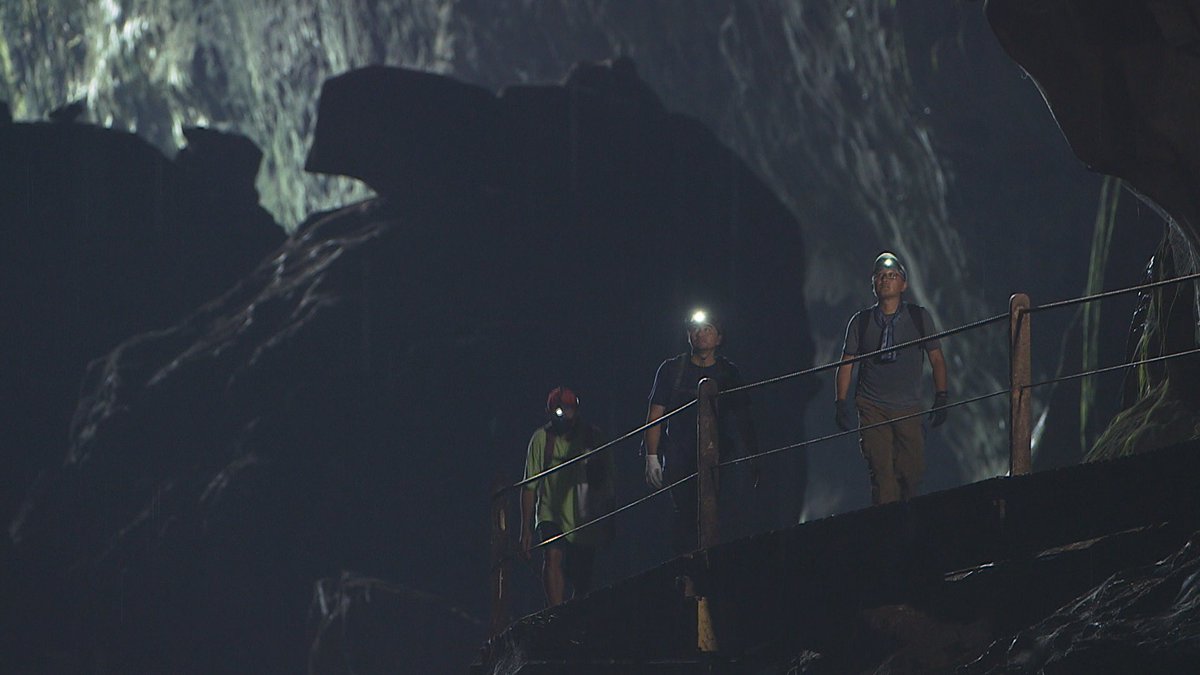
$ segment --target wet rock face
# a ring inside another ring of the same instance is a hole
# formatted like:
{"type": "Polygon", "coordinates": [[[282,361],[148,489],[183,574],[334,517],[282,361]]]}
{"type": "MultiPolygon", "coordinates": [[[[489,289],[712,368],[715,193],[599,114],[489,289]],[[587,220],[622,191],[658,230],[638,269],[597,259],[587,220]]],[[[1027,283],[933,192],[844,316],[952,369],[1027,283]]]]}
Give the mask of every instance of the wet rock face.
{"type": "MultiPolygon", "coordinates": [[[[604,426],[633,427],[645,414],[645,398],[657,363],[684,349],[683,318],[690,302],[701,300],[726,311],[730,354],[751,377],[812,360],[801,288],[804,252],[792,217],[739,160],[693,119],[632,102],[593,76],[589,91],[550,87],[480,99],[455,81],[370,68],[346,79],[364,78],[367,99],[322,102],[321,108],[366,109],[378,101],[431,106],[431,115],[374,116],[377,126],[324,126],[310,165],[365,177],[385,197],[313,217],[235,287],[168,329],[127,340],[88,370],[66,464],[43,482],[12,529],[21,570],[52,593],[22,600],[41,609],[14,634],[38,646],[31,654],[65,653],[82,664],[99,658],[133,671],[302,670],[308,647],[305,620],[316,581],[349,570],[429,591],[479,616],[485,603],[488,491],[493,475],[519,476],[525,446],[548,388],[567,382],[585,396],[584,414],[604,426]],[[479,162],[476,144],[445,136],[460,125],[438,126],[442,120],[484,119],[495,162],[479,162]],[[460,181],[453,169],[475,164],[489,169],[460,181]],[[50,630],[66,614],[82,617],[71,631],[50,630]]],[[[760,402],[761,417],[783,420],[806,394],[798,389],[760,402]]],[[[780,493],[802,496],[803,466],[779,464],[773,472],[780,493]]],[[[619,454],[629,498],[642,492],[632,443],[619,454]]],[[[438,640],[442,635],[418,632],[412,640],[438,640]]]]}
{"type": "Polygon", "coordinates": [[[309,672],[331,675],[336,674],[418,672],[439,672],[449,662],[469,663],[476,654],[478,648],[465,639],[457,645],[452,656],[445,653],[446,645],[436,641],[424,642],[397,640],[396,635],[433,633],[470,636],[481,630],[478,620],[435,596],[381,580],[346,574],[339,578],[323,580],[316,584],[310,609],[309,631],[314,637],[309,659],[309,672]]]}
{"type": "Polygon", "coordinates": [[[1175,673],[1190,672],[1200,660],[1200,533],[1196,533],[1181,550],[1154,565],[1116,574],[1087,594],[1009,640],[1000,640],[964,672],[974,675],[1020,672],[1059,672],[1064,673],[1115,672],[1175,673]]]}
{"type": "Polygon", "coordinates": [[[1043,7],[1013,0],[992,0],[987,3],[987,17],[1006,52],[1035,78],[1075,154],[1094,170],[1121,177],[1152,204],[1166,212],[1185,236],[1189,255],[1187,271],[1195,270],[1196,247],[1200,237],[1200,213],[1195,197],[1195,176],[1200,165],[1200,136],[1192,122],[1200,105],[1200,93],[1193,84],[1200,75],[1200,64],[1196,58],[1200,44],[1195,18],[1199,6],[1192,0],[1174,0],[1167,2],[1106,0],[1100,4],[1071,1],[1053,3],[1043,7]]]}
{"type": "Polygon", "coordinates": [[[1195,200],[1195,176],[1200,163],[1200,136],[1193,122],[1200,107],[1200,92],[1192,85],[1200,76],[1200,64],[1195,57],[1200,46],[1200,31],[1196,30],[1195,16],[1200,6],[1195,1],[1105,0],[1100,3],[1086,3],[1075,0],[1044,4],[1007,0],[990,0],[987,4],[987,17],[1006,52],[1035,78],[1074,152],[1093,170],[1121,177],[1169,214],[1184,229],[1193,252],[1200,238],[1200,211],[1195,200]]]}
{"type": "MultiPolygon", "coordinates": [[[[1003,47],[1036,81],[1074,153],[1093,170],[1122,178],[1150,205],[1168,216],[1169,231],[1152,267],[1154,276],[1191,274],[1200,270],[1200,203],[1196,199],[1196,177],[1200,171],[1200,135],[1194,122],[1200,110],[1200,50],[1200,35],[1196,22],[1200,6],[1195,0],[1105,0],[1097,4],[1068,0],[1052,3],[1030,3],[1017,0],[989,0],[985,14],[1003,47]]],[[[1193,386],[1200,369],[1194,361],[1174,361],[1165,367],[1140,368],[1140,401],[1127,407],[1098,441],[1091,454],[1100,457],[1152,449],[1171,442],[1195,438],[1195,414],[1190,422],[1177,409],[1194,409],[1198,394],[1193,386]]],[[[1138,319],[1138,357],[1158,356],[1167,342],[1189,349],[1197,343],[1200,308],[1194,290],[1167,288],[1152,291],[1142,301],[1163,309],[1138,319]],[[1178,340],[1182,321],[1184,341],[1178,340]]]]}
{"type": "Polygon", "coordinates": [[[12,123],[0,125],[0,216],[6,244],[0,248],[0,311],[9,323],[0,340],[0,351],[7,355],[1,389],[6,405],[5,442],[0,458],[12,470],[0,491],[0,510],[9,518],[33,475],[43,467],[61,460],[85,365],[136,333],[166,327],[225,290],[283,239],[283,232],[253,199],[241,209],[216,208],[205,198],[211,173],[188,172],[133,135],[64,120],[54,123],[12,123]]]}

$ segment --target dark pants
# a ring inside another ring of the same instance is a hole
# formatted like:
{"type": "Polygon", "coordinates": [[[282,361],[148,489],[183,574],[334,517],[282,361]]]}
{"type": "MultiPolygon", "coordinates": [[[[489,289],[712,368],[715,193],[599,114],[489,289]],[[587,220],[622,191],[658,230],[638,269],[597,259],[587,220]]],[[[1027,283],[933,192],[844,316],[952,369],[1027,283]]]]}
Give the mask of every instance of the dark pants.
{"type": "MultiPolygon", "coordinates": [[[[558,549],[562,551],[563,557],[563,573],[567,582],[574,590],[575,596],[581,596],[590,591],[594,568],[595,554],[595,548],[570,542],[564,537],[545,547],[547,549],[558,549]]],[[[544,522],[537,527],[539,541],[545,541],[559,534],[563,531],[555,523],[544,522]]]]}
{"type": "MultiPolygon", "coordinates": [[[[923,455],[924,433],[921,415],[912,418],[860,431],[861,451],[868,464],[871,486],[872,504],[882,504],[909,499],[918,494],[924,467],[923,455]]],[[[917,412],[921,409],[886,410],[871,402],[860,398],[855,400],[860,416],[860,425],[866,426],[917,412]]]]}

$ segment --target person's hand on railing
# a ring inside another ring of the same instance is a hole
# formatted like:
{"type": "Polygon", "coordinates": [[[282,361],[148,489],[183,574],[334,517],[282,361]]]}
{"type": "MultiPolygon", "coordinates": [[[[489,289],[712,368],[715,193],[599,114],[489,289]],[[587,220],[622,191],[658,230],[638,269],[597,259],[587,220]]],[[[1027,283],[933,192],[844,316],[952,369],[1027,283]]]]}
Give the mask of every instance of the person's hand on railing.
{"type": "Polygon", "coordinates": [[[648,454],[646,456],[645,481],[648,486],[654,489],[661,489],[663,485],[663,472],[661,463],[657,454],[648,454]]]}
{"type": "Polygon", "coordinates": [[[842,431],[848,431],[859,426],[854,405],[847,399],[839,399],[835,401],[835,421],[838,427],[842,431]]]}
{"type": "Polygon", "coordinates": [[[948,391],[940,391],[935,393],[933,408],[929,415],[930,426],[935,428],[943,424],[947,418],[948,411],[945,407],[948,403],[948,391]]]}

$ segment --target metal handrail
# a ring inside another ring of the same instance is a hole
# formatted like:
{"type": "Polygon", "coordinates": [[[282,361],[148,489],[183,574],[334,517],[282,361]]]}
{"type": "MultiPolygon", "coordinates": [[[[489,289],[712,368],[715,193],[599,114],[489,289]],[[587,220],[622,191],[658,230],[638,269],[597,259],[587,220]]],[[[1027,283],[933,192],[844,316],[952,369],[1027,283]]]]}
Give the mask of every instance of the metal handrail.
{"type": "MultiPolygon", "coordinates": [[[[926,409],[874,423],[746,456],[720,462],[716,468],[726,467],[753,461],[778,453],[823,442],[858,433],[862,431],[970,404],[1009,393],[1009,388],[926,409]]],[[[558,534],[530,548],[534,550],[553,543],[567,536],[603,521],[673,488],[697,477],[695,472],[688,476],[654,491],[636,500],[558,534]]],[[[1023,389],[1031,389],[1059,382],[1136,366],[1200,353],[1200,347],[1191,350],[1095,369],[1025,385],[1023,389]]]]}
{"type": "Polygon", "coordinates": [[[1030,313],[1090,302],[1157,287],[1169,285],[1191,280],[1200,279],[1200,272],[1177,277],[1099,293],[1092,295],[1073,298],[1039,305],[1026,310],[1030,313]]]}
{"type": "MultiPolygon", "coordinates": [[[[1002,321],[1010,316],[1009,312],[989,317],[893,346],[855,355],[836,361],[724,390],[719,395],[725,395],[754,389],[779,382],[854,364],[880,355],[933,341],[1002,321]]],[[[663,423],[695,404],[695,399],[658,418],[644,424],[592,450],[503,488],[491,497],[498,498],[509,491],[518,489],[610,448],[627,439],[663,423]]],[[[1020,311],[1030,314],[1070,305],[1100,300],[1125,294],[1200,278],[1200,272],[1169,279],[1103,292],[1097,294],[1037,305],[1020,311]]]]}
{"type": "MultiPolygon", "coordinates": [[[[1129,293],[1200,279],[1199,272],[1169,279],[1033,306],[1011,304],[1009,313],[993,316],[904,343],[744,385],[720,392],[715,396],[747,391],[782,381],[846,366],[884,354],[946,337],[1010,319],[1010,338],[1021,316],[1052,309],[1101,300],[1129,293]]],[[[1012,387],[883,421],[715,464],[713,469],[756,460],[766,456],[835,439],[876,427],[969,404],[1008,393],[1014,396],[1040,386],[1182,357],[1200,354],[1200,348],[1090,370],[1029,384],[1027,370],[1020,383],[1014,374],[1012,387]]],[[[694,399],[664,415],[578,456],[500,489],[492,495],[493,500],[592,456],[670,419],[698,403],[694,399]]],[[[538,543],[531,550],[550,545],[578,531],[604,521],[697,477],[697,472],[642,497],[538,543]]],[[[505,555],[495,565],[502,565],[511,556],[505,555]]],[[[1029,300],[1022,295],[1021,302],[1027,304],[1029,300]]],[[[1026,323],[1022,330],[1029,331],[1026,323]]],[[[1028,361],[1027,351],[1023,358],[1028,361]]]]}
{"type": "Polygon", "coordinates": [[[591,450],[515,483],[505,487],[495,493],[493,499],[501,496],[508,491],[520,488],[563,469],[579,461],[584,460],[621,442],[637,434],[663,423],[672,417],[695,405],[697,400],[693,400],[658,418],[626,433],[591,450]]]}

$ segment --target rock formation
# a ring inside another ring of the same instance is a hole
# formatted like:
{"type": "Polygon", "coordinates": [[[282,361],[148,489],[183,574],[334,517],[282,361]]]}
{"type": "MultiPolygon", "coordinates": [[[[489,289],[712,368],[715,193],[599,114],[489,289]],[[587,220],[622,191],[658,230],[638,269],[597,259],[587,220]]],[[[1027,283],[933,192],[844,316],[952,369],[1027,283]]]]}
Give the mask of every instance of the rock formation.
{"type": "MultiPolygon", "coordinates": [[[[59,463],[67,445],[67,433],[87,364],[130,336],[167,327],[228,288],[283,239],[283,232],[256,203],[238,210],[228,210],[229,188],[219,204],[204,196],[212,191],[212,175],[199,174],[171,161],[135,135],[81,123],[17,123],[0,126],[0,218],[7,244],[0,251],[0,310],[10,323],[0,336],[0,350],[7,355],[1,389],[7,405],[3,448],[0,455],[11,476],[0,488],[0,511],[10,518],[30,481],[44,468],[59,463]]],[[[256,163],[238,178],[253,183],[256,163]]]]}
{"type": "MultiPolygon", "coordinates": [[[[121,671],[301,670],[307,649],[306,617],[316,582],[350,572],[414,587],[479,616],[485,603],[488,493],[496,473],[516,479],[547,388],[568,382],[584,394],[587,415],[617,433],[640,422],[656,364],[684,348],[683,321],[691,302],[704,301],[728,316],[729,353],[751,377],[808,363],[813,358],[802,298],[803,250],[795,220],[739,159],[693,119],[661,109],[625,63],[606,76],[607,65],[592,65],[580,85],[511,87],[497,97],[446,78],[389,68],[356,70],[327,83],[309,167],[363,177],[382,197],[314,216],[234,287],[172,326],[127,339],[89,368],[64,465],[44,479],[12,528],[17,564],[30,589],[17,608],[38,607],[12,635],[38,646],[31,654],[77,664],[103,659],[121,671]],[[68,630],[53,630],[66,615],[80,617],[68,630]]],[[[794,383],[758,400],[762,418],[784,423],[810,392],[794,383]]],[[[764,499],[803,493],[803,464],[775,462],[764,499]]],[[[619,448],[626,499],[641,493],[635,443],[619,448]]],[[[631,541],[654,542],[654,511],[620,526],[631,541]]],[[[754,528],[796,517],[795,505],[760,504],[754,528]]],[[[658,557],[651,542],[638,555],[658,557]]],[[[651,562],[630,558],[626,570],[651,562]]]]}
{"type": "MultiPolygon", "coordinates": [[[[1106,0],[1097,4],[1066,0],[1033,4],[1016,0],[989,0],[985,10],[995,33],[1010,56],[1035,79],[1073,151],[1091,170],[1120,177],[1168,222],[1169,232],[1152,263],[1148,281],[1200,272],[1200,204],[1195,196],[1200,165],[1200,134],[1194,122],[1200,110],[1200,22],[1200,4],[1191,0],[1106,0]]],[[[1135,393],[1090,454],[1096,459],[1143,451],[1196,437],[1197,405],[1200,401],[1200,362],[1191,357],[1137,368],[1135,393]]],[[[1183,351],[1197,346],[1200,306],[1194,283],[1150,290],[1134,327],[1129,353],[1130,361],[1183,351]]]]}

